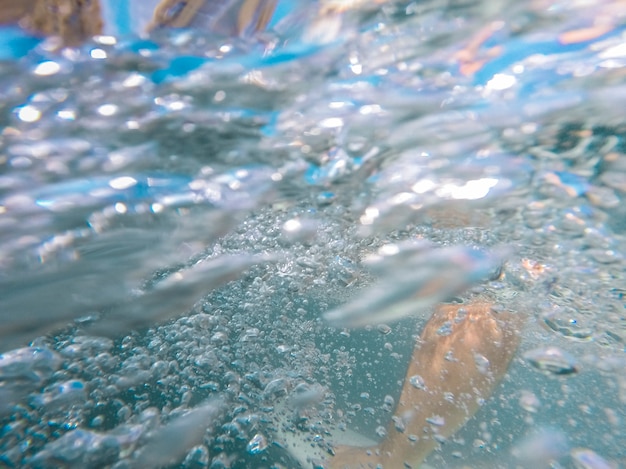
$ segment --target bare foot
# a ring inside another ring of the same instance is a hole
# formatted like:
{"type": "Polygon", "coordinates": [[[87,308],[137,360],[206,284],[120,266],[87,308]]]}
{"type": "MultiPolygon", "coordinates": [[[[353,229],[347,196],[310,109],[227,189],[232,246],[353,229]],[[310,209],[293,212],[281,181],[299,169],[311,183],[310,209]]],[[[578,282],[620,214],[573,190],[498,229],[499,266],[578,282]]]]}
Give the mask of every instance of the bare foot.
{"type": "Polygon", "coordinates": [[[411,360],[395,414],[404,423],[405,431],[400,433],[392,424],[388,429],[388,437],[375,448],[337,447],[336,456],[329,462],[332,469],[357,469],[383,467],[388,468],[417,467],[437,445],[438,441],[451,435],[464,425],[491,394],[496,385],[504,375],[518,345],[522,316],[508,313],[496,313],[491,310],[491,303],[476,303],[462,305],[442,305],[435,312],[425,327],[411,360]]]}

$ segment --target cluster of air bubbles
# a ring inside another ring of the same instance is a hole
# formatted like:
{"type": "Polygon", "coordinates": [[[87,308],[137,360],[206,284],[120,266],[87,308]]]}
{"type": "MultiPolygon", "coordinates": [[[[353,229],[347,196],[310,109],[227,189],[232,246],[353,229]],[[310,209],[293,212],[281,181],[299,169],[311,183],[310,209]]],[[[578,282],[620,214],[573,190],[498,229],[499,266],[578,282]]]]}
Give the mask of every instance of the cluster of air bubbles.
{"type": "MultiPolygon", "coordinates": [[[[610,61],[624,58],[611,39],[571,53],[517,58],[503,70],[490,55],[510,50],[475,51],[486,69],[473,78],[458,73],[453,52],[485,27],[483,4],[443,8],[440,2],[412,3],[354,15],[334,41],[307,45],[277,30],[258,42],[209,36],[200,31],[162,31],[147,39],[99,37],[81,47],[52,52],[44,44],[22,60],[3,64],[0,154],[0,346],[0,465],[40,467],[297,467],[283,435],[292,435],[325,456],[332,453],[332,432],[353,426],[378,439],[406,431],[408,416],[397,412],[402,384],[423,395],[431,393],[421,375],[404,376],[417,325],[426,321],[434,303],[478,298],[498,301],[494,311],[516,310],[527,319],[521,349],[499,399],[479,398],[488,407],[468,433],[446,442],[440,456],[486,455],[506,446],[513,465],[538,465],[559,460],[574,467],[610,467],[626,417],[617,404],[626,402],[624,292],[625,251],[626,133],[615,102],[626,95],[610,61]],[[567,90],[581,88],[589,108],[567,90]],[[588,65],[603,60],[583,74],[572,62],[588,65]],[[601,395],[602,403],[587,401],[586,395],[601,395]]],[[[513,51],[532,50],[533,31],[558,19],[517,6],[510,11],[518,28],[513,51]]],[[[444,415],[430,415],[427,422],[434,438],[443,443],[444,415]]],[[[467,318],[460,313],[436,332],[443,341],[467,318]]],[[[469,365],[489,376],[490,359],[477,354],[469,365]]],[[[424,435],[405,435],[414,442],[424,435]]],[[[454,405],[455,394],[443,398],[454,405]]]]}

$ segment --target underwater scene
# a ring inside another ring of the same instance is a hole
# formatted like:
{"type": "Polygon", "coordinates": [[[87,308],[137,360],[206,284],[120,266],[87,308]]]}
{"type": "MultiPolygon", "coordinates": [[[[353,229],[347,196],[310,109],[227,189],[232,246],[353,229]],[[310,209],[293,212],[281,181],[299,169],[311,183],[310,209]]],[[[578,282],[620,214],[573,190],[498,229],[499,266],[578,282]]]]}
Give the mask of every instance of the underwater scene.
{"type": "Polygon", "coordinates": [[[0,21],[0,468],[176,468],[193,469],[492,468],[614,469],[626,467],[626,7],[624,0],[388,0],[23,0],[5,0],[0,21]]]}

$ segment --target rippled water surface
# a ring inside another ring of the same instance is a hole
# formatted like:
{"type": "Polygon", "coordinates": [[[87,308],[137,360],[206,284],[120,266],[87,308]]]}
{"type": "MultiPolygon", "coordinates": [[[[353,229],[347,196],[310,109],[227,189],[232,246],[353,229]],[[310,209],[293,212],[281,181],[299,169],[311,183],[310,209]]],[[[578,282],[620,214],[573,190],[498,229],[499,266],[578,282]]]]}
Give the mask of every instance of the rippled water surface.
{"type": "Polygon", "coordinates": [[[525,317],[520,346],[503,382],[471,421],[426,459],[430,467],[522,467],[601,468],[626,466],[626,204],[626,35],[623,3],[463,2],[426,1],[369,5],[319,20],[303,3],[256,37],[234,38],[197,29],[158,31],[148,37],[99,37],[81,47],[60,50],[5,27],[0,81],[0,467],[298,467],[282,448],[279,427],[323,451],[332,449],[331,430],[349,428],[377,440],[391,417],[416,336],[437,302],[485,299],[525,317]]]}

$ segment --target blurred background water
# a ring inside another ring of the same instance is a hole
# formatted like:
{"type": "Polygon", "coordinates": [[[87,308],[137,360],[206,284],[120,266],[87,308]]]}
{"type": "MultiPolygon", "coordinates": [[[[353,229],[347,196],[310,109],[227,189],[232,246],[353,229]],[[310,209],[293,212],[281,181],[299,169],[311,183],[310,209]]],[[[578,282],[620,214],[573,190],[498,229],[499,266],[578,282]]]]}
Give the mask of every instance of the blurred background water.
{"type": "Polygon", "coordinates": [[[435,0],[416,2],[279,3],[264,30],[218,28],[208,14],[186,28],[145,29],[156,2],[103,2],[104,34],[70,48],[7,25],[0,33],[0,467],[298,467],[282,450],[276,427],[287,425],[301,440],[325,450],[331,446],[330,429],[350,427],[376,440],[390,419],[416,335],[437,301],[489,298],[500,308],[529,314],[518,353],[504,382],[473,420],[428,459],[429,466],[605,468],[626,465],[626,248],[626,116],[626,7],[623,2],[472,2],[435,0]],[[286,418],[275,405],[286,398],[291,404],[286,418]]]}

